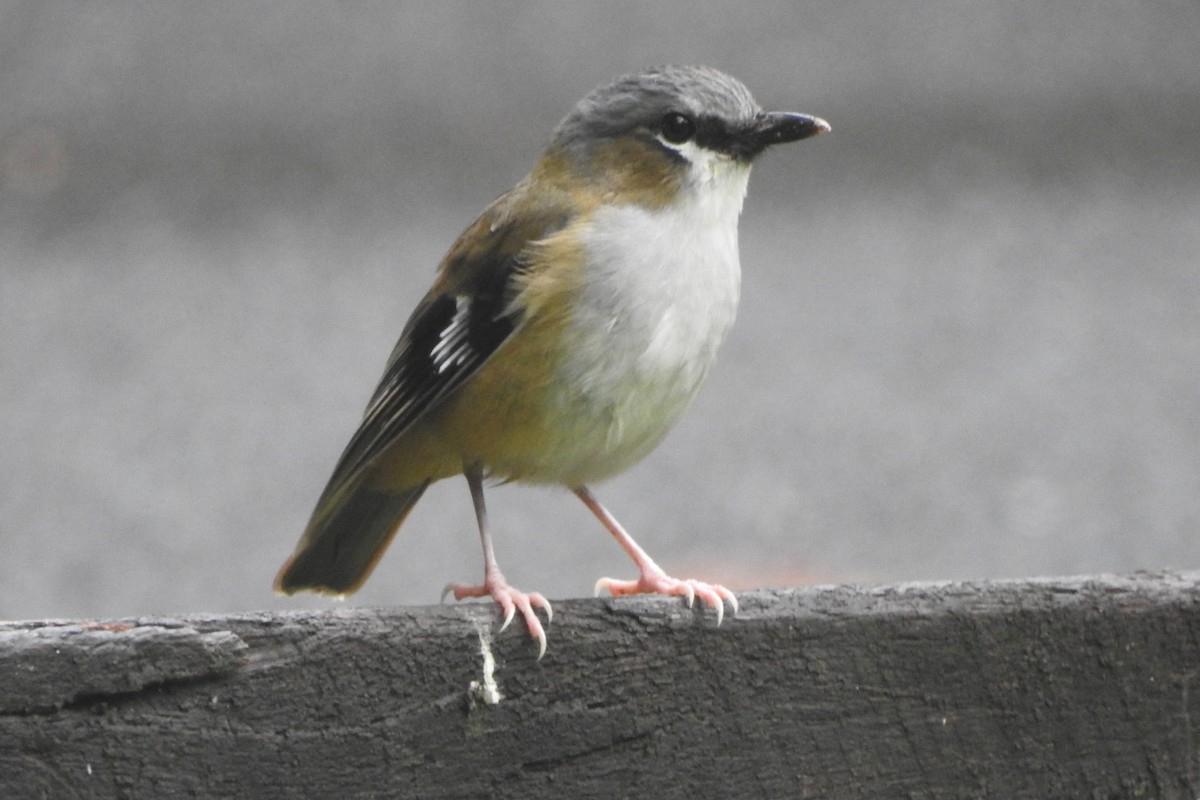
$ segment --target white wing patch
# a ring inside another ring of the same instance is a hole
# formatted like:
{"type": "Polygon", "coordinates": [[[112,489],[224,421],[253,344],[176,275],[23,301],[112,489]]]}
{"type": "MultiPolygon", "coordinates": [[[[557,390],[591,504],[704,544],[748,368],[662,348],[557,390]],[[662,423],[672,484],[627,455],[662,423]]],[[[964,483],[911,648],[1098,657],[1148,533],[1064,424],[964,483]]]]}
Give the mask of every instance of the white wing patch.
{"type": "Polygon", "coordinates": [[[462,366],[471,355],[471,347],[467,338],[468,334],[471,299],[464,295],[457,295],[455,299],[456,307],[455,312],[451,320],[439,334],[438,341],[431,350],[430,355],[433,364],[438,374],[442,374],[449,370],[462,366]]]}

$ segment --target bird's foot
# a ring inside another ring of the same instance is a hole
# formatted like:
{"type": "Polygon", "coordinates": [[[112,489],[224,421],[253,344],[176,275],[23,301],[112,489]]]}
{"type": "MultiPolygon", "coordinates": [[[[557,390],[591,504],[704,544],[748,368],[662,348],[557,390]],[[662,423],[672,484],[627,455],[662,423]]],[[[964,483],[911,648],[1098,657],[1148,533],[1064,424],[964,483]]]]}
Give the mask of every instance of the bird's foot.
{"type": "Polygon", "coordinates": [[[718,627],[724,619],[724,603],[728,601],[735,616],[738,610],[737,599],[731,591],[720,585],[706,583],[692,579],[676,579],[659,570],[642,571],[638,580],[618,580],[606,577],[599,579],[594,586],[597,597],[605,588],[614,596],[620,596],[638,594],[660,594],[686,598],[688,607],[692,607],[697,596],[706,605],[713,608],[716,612],[718,627]]]}
{"type": "Polygon", "coordinates": [[[444,589],[442,595],[443,601],[447,594],[452,593],[456,600],[462,600],[466,598],[491,597],[500,607],[504,614],[504,619],[499,631],[503,631],[512,621],[517,611],[521,612],[530,634],[539,644],[539,660],[544,656],[547,645],[546,633],[534,609],[541,608],[545,611],[547,625],[552,621],[553,612],[550,604],[543,595],[537,592],[528,593],[520,591],[508,585],[503,576],[495,576],[485,580],[484,584],[472,585],[450,583],[444,589]]]}

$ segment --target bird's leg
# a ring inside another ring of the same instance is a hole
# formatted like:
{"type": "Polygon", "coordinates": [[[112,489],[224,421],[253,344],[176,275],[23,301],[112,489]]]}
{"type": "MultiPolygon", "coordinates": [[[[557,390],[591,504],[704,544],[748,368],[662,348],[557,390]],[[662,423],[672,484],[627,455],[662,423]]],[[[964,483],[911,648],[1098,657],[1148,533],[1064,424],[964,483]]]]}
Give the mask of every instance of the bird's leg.
{"type": "Polygon", "coordinates": [[[614,596],[644,593],[653,593],[685,597],[690,608],[697,596],[716,611],[718,625],[722,622],[724,613],[724,600],[729,602],[733,613],[737,614],[738,606],[735,595],[723,586],[701,582],[693,579],[680,580],[668,576],[624,529],[611,513],[600,503],[586,486],[578,486],[573,491],[613,536],[636,564],[640,574],[637,581],[619,580],[605,577],[598,580],[595,586],[596,595],[606,588],[614,596]]]}
{"type": "Polygon", "coordinates": [[[530,633],[539,643],[539,659],[544,655],[546,648],[546,634],[534,610],[535,606],[545,609],[548,624],[552,618],[552,610],[548,601],[539,592],[527,593],[515,589],[508,584],[498,565],[487,525],[487,516],[483,488],[483,471],[480,464],[472,464],[465,468],[464,473],[469,485],[476,514],[484,555],[484,582],[478,585],[448,584],[443,591],[443,597],[451,592],[458,601],[470,597],[490,597],[503,609],[504,617],[501,632],[510,624],[517,610],[521,612],[530,633]]]}

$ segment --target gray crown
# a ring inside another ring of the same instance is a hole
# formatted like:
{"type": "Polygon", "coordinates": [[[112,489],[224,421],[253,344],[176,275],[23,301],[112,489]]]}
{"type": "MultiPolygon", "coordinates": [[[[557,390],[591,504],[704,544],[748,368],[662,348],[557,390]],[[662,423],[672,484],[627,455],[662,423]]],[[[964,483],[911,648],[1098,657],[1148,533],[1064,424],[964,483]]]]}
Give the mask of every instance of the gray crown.
{"type": "Polygon", "coordinates": [[[642,130],[649,132],[656,130],[666,112],[677,111],[698,118],[718,119],[728,128],[748,127],[762,111],[746,87],[735,78],[712,68],[668,65],[621,77],[612,83],[595,89],[582,99],[554,129],[552,145],[574,151],[596,140],[612,138],[642,130]]]}

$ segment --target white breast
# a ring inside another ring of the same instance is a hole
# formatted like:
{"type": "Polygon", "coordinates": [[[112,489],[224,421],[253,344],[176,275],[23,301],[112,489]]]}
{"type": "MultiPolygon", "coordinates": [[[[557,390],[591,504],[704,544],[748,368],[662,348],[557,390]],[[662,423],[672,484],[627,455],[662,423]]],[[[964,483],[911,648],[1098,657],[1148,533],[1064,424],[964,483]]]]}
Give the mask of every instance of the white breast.
{"type": "Polygon", "coordinates": [[[648,453],[669,430],[700,387],[735,316],[741,282],[736,230],[750,168],[724,160],[698,159],[682,202],[655,211],[636,206],[610,206],[597,211],[584,234],[587,261],[582,296],[568,332],[569,352],[561,366],[559,384],[568,394],[561,399],[574,408],[570,439],[563,456],[579,459],[581,476],[590,480],[620,471],[648,453]]]}

